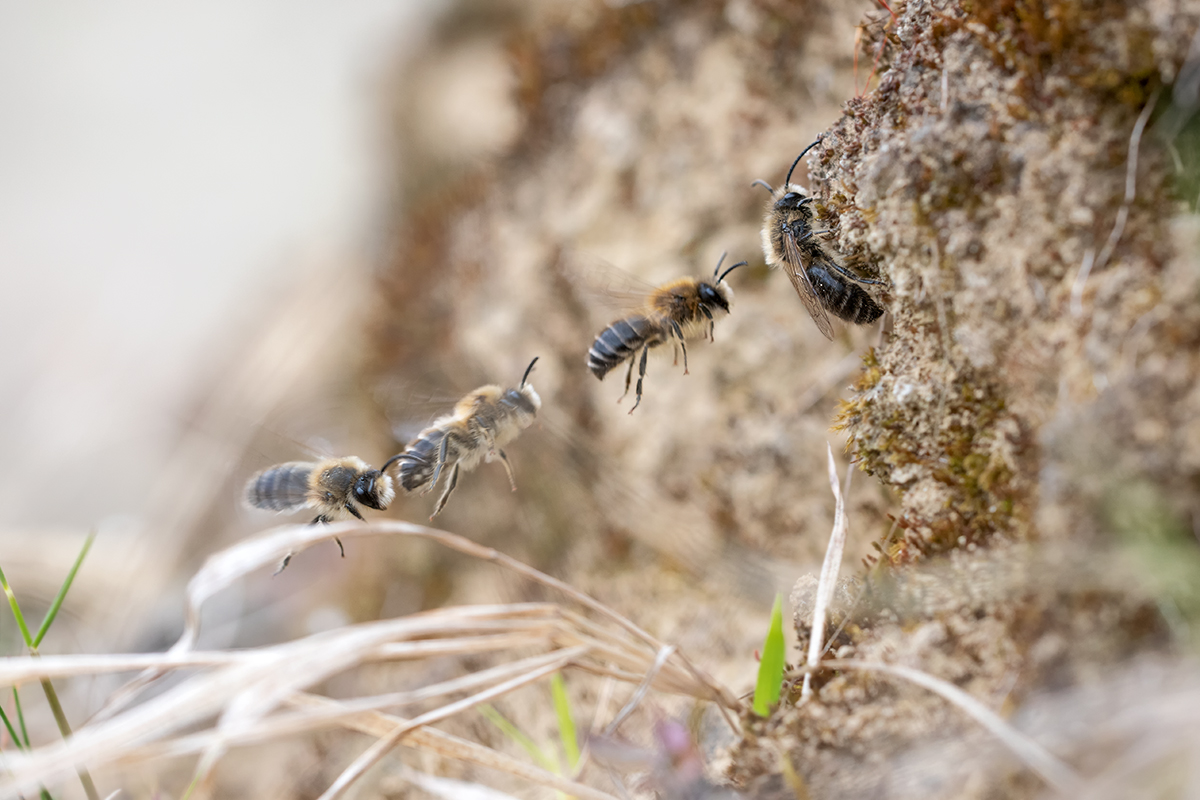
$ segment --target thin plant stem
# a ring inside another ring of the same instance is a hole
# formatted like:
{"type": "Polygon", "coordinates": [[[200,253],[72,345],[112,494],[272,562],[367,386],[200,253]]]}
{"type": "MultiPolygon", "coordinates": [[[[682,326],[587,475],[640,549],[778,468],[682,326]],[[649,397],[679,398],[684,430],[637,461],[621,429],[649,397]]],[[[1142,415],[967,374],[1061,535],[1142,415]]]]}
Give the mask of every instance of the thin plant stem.
{"type": "Polygon", "coordinates": [[[18,749],[21,750],[25,749],[23,742],[18,736],[11,723],[7,714],[0,707],[0,717],[11,738],[18,749]]]}
{"type": "Polygon", "coordinates": [[[25,721],[17,687],[12,687],[16,713],[26,749],[31,748],[30,739],[25,721]]]}
{"type": "Polygon", "coordinates": [[[31,648],[37,648],[40,644],[55,619],[83,561],[96,537],[94,533],[89,533],[73,565],[32,641],[31,648]]]}
{"type": "MultiPolygon", "coordinates": [[[[72,730],[53,685],[48,678],[43,678],[40,682],[55,719],[60,732],[65,740],[72,736],[72,730]]],[[[100,796],[90,775],[86,768],[78,767],[77,772],[80,781],[89,800],[100,800],[100,796]]]]}
{"type": "MultiPolygon", "coordinates": [[[[39,657],[38,647],[56,617],[81,565],[95,538],[94,534],[89,534],[81,550],[53,602],[36,635],[31,634],[17,599],[1,569],[0,581],[22,634],[23,639],[32,657],[39,657]]],[[[50,678],[41,678],[40,683],[49,704],[59,730],[65,740],[71,737],[72,731],[50,678]]],[[[101,800],[96,787],[86,768],[78,767],[77,774],[89,800],[101,800]]],[[[26,748],[31,746],[16,687],[13,687],[13,694],[26,748]]]]}
{"type": "Polygon", "coordinates": [[[550,682],[553,701],[558,719],[559,730],[568,769],[573,771],[578,763],[580,758],[576,728],[570,709],[569,700],[561,673],[555,673],[550,677],[550,682]]]}
{"type": "Polygon", "coordinates": [[[534,760],[537,764],[548,771],[556,772],[556,766],[537,743],[503,715],[490,704],[482,704],[478,708],[481,714],[500,730],[503,734],[523,748],[534,760]]]}
{"type": "Polygon", "coordinates": [[[33,640],[18,602],[4,574],[2,569],[0,569],[0,586],[2,586],[22,635],[23,640],[27,647],[33,647],[33,640]]]}

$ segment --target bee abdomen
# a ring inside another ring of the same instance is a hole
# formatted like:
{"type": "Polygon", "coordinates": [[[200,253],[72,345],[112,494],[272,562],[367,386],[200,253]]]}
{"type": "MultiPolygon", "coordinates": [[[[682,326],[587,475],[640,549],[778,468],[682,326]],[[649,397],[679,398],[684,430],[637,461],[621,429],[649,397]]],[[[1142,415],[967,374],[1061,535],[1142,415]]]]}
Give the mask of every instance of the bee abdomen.
{"type": "Polygon", "coordinates": [[[646,343],[653,326],[645,316],[636,315],[614,322],[598,335],[588,352],[588,368],[600,380],[611,370],[629,358],[646,343]]]}
{"type": "Polygon", "coordinates": [[[309,477],[314,465],[309,463],[295,462],[277,466],[259,473],[248,482],[246,489],[246,499],[249,504],[258,508],[279,511],[286,511],[306,505],[309,486],[309,477]]]}
{"type": "Polygon", "coordinates": [[[403,455],[399,460],[398,477],[401,487],[408,491],[413,491],[427,485],[432,479],[442,441],[445,435],[444,431],[434,430],[419,438],[407,447],[403,455]]]}
{"type": "Polygon", "coordinates": [[[868,324],[879,318],[883,312],[883,308],[876,303],[866,291],[856,284],[843,280],[829,272],[824,266],[813,266],[809,268],[808,274],[814,286],[820,294],[823,307],[841,319],[854,324],[868,324]]]}

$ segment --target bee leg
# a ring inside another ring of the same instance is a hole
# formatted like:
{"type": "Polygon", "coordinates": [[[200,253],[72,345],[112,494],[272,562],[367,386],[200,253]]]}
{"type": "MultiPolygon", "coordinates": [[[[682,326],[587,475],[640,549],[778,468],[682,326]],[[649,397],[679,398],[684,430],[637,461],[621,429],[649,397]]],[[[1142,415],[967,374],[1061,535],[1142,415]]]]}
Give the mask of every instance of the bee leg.
{"type": "Polygon", "coordinates": [[[436,485],[440,476],[440,473],[446,461],[448,450],[448,445],[450,434],[448,433],[443,436],[439,449],[438,459],[436,463],[432,479],[422,494],[425,494],[432,490],[436,485]]]}
{"type": "Polygon", "coordinates": [[[630,409],[629,414],[632,414],[635,409],[640,405],[640,401],[642,397],[643,380],[645,375],[647,364],[649,345],[646,345],[642,351],[639,368],[639,375],[636,387],[636,397],[634,406],[630,409]]]}
{"type": "Polygon", "coordinates": [[[710,323],[708,334],[708,339],[711,341],[715,341],[713,335],[715,328],[715,323],[713,315],[705,305],[701,304],[699,307],[700,311],[705,315],[710,323]]]}
{"type": "Polygon", "coordinates": [[[491,430],[485,426],[481,426],[480,430],[485,441],[488,446],[489,455],[495,455],[497,452],[496,444],[494,435],[491,430]]]}
{"type": "Polygon", "coordinates": [[[672,320],[671,325],[676,337],[678,338],[679,345],[682,350],[685,370],[684,373],[685,375],[689,374],[687,358],[686,342],[685,342],[682,330],[678,322],[672,320]]]}
{"type": "Polygon", "coordinates": [[[330,519],[326,515],[322,514],[313,519],[310,524],[314,525],[319,524],[330,524],[330,519]]]}
{"type": "Polygon", "coordinates": [[[882,281],[864,278],[853,274],[831,260],[828,262],[840,273],[846,277],[857,283],[873,285],[878,285],[882,284],[882,281]]]}
{"type": "Polygon", "coordinates": [[[508,458],[505,452],[501,449],[497,451],[497,452],[505,468],[513,492],[517,491],[514,474],[508,458]]]}
{"type": "Polygon", "coordinates": [[[636,357],[634,356],[630,356],[627,372],[625,378],[625,387],[622,395],[617,402],[620,403],[627,395],[630,389],[632,373],[636,357]]]}
{"type": "MultiPolygon", "coordinates": [[[[352,503],[348,502],[345,505],[346,510],[356,518],[365,523],[366,520],[352,503]]],[[[343,559],[345,557],[344,546],[340,538],[335,536],[334,539],[338,546],[343,559]]]]}
{"type": "Polygon", "coordinates": [[[433,512],[430,516],[431,521],[439,514],[444,507],[447,501],[449,496],[456,486],[459,473],[459,466],[456,462],[451,471],[447,486],[438,501],[433,512]]]}

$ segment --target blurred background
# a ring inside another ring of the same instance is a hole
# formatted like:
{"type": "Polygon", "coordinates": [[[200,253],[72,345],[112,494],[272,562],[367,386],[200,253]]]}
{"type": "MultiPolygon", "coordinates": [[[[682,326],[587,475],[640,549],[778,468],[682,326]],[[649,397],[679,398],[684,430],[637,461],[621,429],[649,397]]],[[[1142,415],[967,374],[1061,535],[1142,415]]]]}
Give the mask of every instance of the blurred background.
{"type": "Polygon", "coordinates": [[[5,220],[0,245],[6,291],[3,335],[0,448],[22,457],[6,459],[0,489],[10,525],[41,530],[109,524],[114,517],[145,514],[152,486],[189,418],[190,407],[293,287],[327,262],[359,275],[370,258],[391,179],[379,87],[396,52],[419,37],[428,2],[365,2],[346,9],[327,3],[210,4],[168,9],[146,2],[118,2],[99,8],[82,3],[3,4],[0,31],[0,212],[5,220]],[[87,475],[65,491],[47,491],[47,475],[87,475]]]}

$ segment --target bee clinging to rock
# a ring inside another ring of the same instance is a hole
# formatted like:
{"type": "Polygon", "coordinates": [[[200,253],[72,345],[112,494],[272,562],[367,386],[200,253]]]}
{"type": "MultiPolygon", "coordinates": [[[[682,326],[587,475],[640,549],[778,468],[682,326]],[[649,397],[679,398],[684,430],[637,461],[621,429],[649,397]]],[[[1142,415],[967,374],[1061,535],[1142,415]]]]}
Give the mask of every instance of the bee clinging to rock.
{"type": "Polygon", "coordinates": [[[712,340],[716,316],[729,313],[734,294],[724,279],[729,273],[748,262],[739,262],[720,273],[725,254],[721,255],[712,279],[680,278],[658,286],[645,299],[642,308],[637,312],[615,321],[597,335],[588,353],[587,367],[599,380],[623,362],[628,361],[623,398],[628,394],[635,360],[640,361],[635,402],[629,413],[633,413],[640,403],[649,350],[670,341],[676,342],[683,351],[684,374],[688,373],[686,339],[700,336],[712,340]]]}
{"type": "Polygon", "coordinates": [[[541,406],[541,398],[527,380],[538,359],[534,358],[527,368],[518,387],[507,389],[494,385],[480,387],[459,400],[451,413],[437,419],[425,429],[400,453],[389,459],[382,468],[384,472],[394,463],[398,464],[398,482],[408,492],[420,490],[424,494],[434,489],[444,469],[450,469],[447,484],[429,519],[440,513],[457,484],[460,471],[470,471],[482,461],[491,462],[497,458],[503,463],[513,491],[517,489],[511,465],[502,446],[515,438],[533,423],[541,406]]]}
{"type": "Polygon", "coordinates": [[[792,173],[803,157],[820,141],[819,137],[797,157],[780,188],[774,189],[764,181],[755,181],[753,185],[761,185],[773,193],[767,206],[762,232],[763,251],[767,264],[785,271],[801,300],[823,335],[830,340],[834,336],[828,313],[855,324],[868,324],[879,318],[884,310],[859,284],[878,284],[882,282],[856,276],[838,264],[827,253],[817,236],[830,231],[813,229],[812,199],[800,185],[791,183],[792,173]]]}
{"type": "MultiPolygon", "coordinates": [[[[318,512],[311,524],[328,523],[350,517],[364,520],[355,502],[376,510],[385,510],[395,497],[392,478],[354,456],[313,462],[288,462],[261,471],[250,478],[245,488],[245,500],[252,507],[286,513],[307,508],[318,512]]],[[[340,540],[335,539],[344,555],[344,549],[340,540]]]]}

